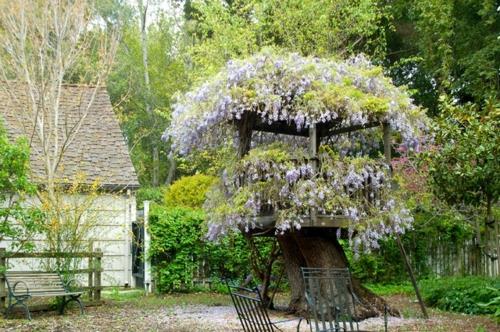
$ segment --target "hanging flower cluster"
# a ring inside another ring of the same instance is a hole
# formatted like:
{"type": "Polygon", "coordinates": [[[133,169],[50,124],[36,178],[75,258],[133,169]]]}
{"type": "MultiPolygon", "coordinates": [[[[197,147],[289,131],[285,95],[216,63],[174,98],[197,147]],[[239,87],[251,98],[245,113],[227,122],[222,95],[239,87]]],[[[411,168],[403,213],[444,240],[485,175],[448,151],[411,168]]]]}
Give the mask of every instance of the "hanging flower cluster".
{"type": "Polygon", "coordinates": [[[344,216],[349,220],[349,234],[355,250],[378,248],[378,240],[393,233],[402,233],[411,226],[413,220],[409,212],[397,198],[389,183],[389,169],[383,160],[364,157],[342,157],[324,146],[317,161],[309,159],[304,151],[296,150],[292,153],[289,147],[274,144],[269,147],[253,149],[247,156],[225,172],[221,182],[208,196],[205,208],[208,214],[209,238],[216,238],[235,228],[242,228],[246,231],[259,226],[259,217],[272,214],[276,221],[274,226],[280,234],[293,229],[299,230],[313,208],[319,214],[333,217],[344,216]]]}
{"type": "Polygon", "coordinates": [[[364,56],[358,56],[345,61],[334,61],[310,57],[303,57],[296,54],[279,55],[266,51],[244,60],[229,61],[225,69],[208,81],[194,90],[178,97],[173,109],[171,125],[166,130],[162,138],[172,140],[173,147],[183,155],[193,149],[220,145],[229,137],[235,137],[235,124],[245,112],[254,112],[262,123],[285,122],[296,127],[300,130],[315,124],[334,123],[341,127],[387,122],[395,131],[399,132],[403,143],[412,149],[418,145],[419,130],[425,127],[423,111],[413,105],[411,99],[404,88],[395,87],[389,78],[384,76],[380,67],[373,66],[364,56]]]}

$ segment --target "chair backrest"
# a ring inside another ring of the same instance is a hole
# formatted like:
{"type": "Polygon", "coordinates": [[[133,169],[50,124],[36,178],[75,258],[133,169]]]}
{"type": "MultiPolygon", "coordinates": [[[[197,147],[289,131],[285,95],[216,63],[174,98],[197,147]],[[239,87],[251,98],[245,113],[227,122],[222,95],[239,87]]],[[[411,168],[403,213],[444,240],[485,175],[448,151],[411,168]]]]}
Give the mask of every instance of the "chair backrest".
{"type": "Polygon", "coordinates": [[[305,285],[306,299],[309,309],[311,317],[311,331],[314,326],[315,331],[335,331],[359,331],[358,323],[353,320],[354,314],[354,296],[351,283],[351,277],[348,268],[305,268],[301,268],[305,285]]]}
{"type": "Polygon", "coordinates": [[[269,317],[266,309],[262,301],[261,296],[257,288],[253,289],[235,286],[228,284],[229,291],[240,321],[245,332],[272,332],[274,329],[269,317]]]}

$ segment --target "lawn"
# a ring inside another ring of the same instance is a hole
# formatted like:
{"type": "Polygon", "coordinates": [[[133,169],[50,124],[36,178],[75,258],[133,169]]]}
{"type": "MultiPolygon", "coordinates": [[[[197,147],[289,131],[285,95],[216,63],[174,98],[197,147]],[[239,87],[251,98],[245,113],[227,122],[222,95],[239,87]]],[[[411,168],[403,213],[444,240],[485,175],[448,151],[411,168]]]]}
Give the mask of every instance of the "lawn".
{"type": "MultiPolygon", "coordinates": [[[[145,296],[139,291],[123,291],[113,290],[103,294],[105,300],[104,305],[97,307],[90,307],[86,309],[86,315],[80,316],[75,309],[60,317],[56,312],[40,312],[34,313],[32,321],[27,321],[19,315],[12,319],[6,319],[0,318],[0,331],[9,331],[150,331],[241,331],[240,325],[230,301],[229,296],[215,293],[196,293],[155,296],[145,296]]],[[[426,320],[421,318],[418,306],[413,297],[404,292],[400,292],[397,286],[392,292],[386,288],[384,296],[390,304],[396,307],[401,311],[402,317],[390,317],[389,322],[389,331],[438,331],[449,332],[458,331],[462,332],[473,331],[499,331],[499,326],[488,317],[457,314],[430,309],[430,319],[426,320]]],[[[373,318],[361,323],[360,327],[374,331],[383,331],[383,321],[379,318],[373,318]]],[[[292,322],[283,326],[284,331],[294,331],[296,324],[292,322]]],[[[272,319],[282,318],[284,314],[280,312],[271,312],[272,319]]],[[[285,298],[278,297],[277,304],[284,304],[285,298]]],[[[309,331],[309,327],[304,323],[300,331],[309,331]]]]}

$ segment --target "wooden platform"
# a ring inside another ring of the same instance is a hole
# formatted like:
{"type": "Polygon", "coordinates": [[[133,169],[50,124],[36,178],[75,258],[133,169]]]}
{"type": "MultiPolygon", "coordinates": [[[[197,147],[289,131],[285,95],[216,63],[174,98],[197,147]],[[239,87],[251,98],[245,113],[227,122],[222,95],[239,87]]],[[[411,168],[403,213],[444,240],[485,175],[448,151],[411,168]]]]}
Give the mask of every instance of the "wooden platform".
{"type": "MultiPolygon", "coordinates": [[[[332,216],[330,215],[318,215],[314,216],[303,216],[301,226],[303,228],[348,228],[350,220],[347,216],[339,215],[332,216]]],[[[273,214],[268,216],[260,216],[256,218],[257,229],[264,231],[270,229],[275,228],[276,218],[273,214]]]]}

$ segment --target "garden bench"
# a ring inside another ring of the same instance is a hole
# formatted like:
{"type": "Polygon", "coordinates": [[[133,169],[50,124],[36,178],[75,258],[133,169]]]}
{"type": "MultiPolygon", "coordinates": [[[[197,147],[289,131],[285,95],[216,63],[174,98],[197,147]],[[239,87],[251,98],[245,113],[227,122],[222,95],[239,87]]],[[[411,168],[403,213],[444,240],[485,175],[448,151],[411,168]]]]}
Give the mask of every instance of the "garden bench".
{"type": "MultiPolygon", "coordinates": [[[[237,312],[238,317],[245,332],[265,332],[282,331],[276,324],[297,320],[297,318],[275,321],[274,322],[270,320],[267,310],[262,300],[259,290],[256,288],[253,289],[231,285],[227,283],[232,300],[237,312]]],[[[297,332],[299,331],[302,318],[298,318],[297,332]]]]}
{"type": "Polygon", "coordinates": [[[81,314],[84,311],[83,304],[80,298],[83,292],[74,292],[69,289],[69,283],[65,283],[59,273],[45,272],[6,272],[5,275],[8,291],[8,306],[5,312],[6,317],[16,305],[23,307],[26,313],[27,318],[31,321],[31,315],[26,301],[34,297],[62,297],[62,302],[59,310],[62,315],[66,306],[70,302],[75,302],[79,305],[81,314]]]}
{"type": "MultiPolygon", "coordinates": [[[[314,325],[315,332],[329,332],[360,331],[358,323],[355,319],[355,304],[360,302],[356,298],[352,289],[351,276],[348,268],[306,268],[302,267],[301,269],[305,285],[305,295],[311,321],[310,326],[312,331],[314,325]]],[[[387,309],[384,313],[385,332],[387,330],[387,309]]]]}

